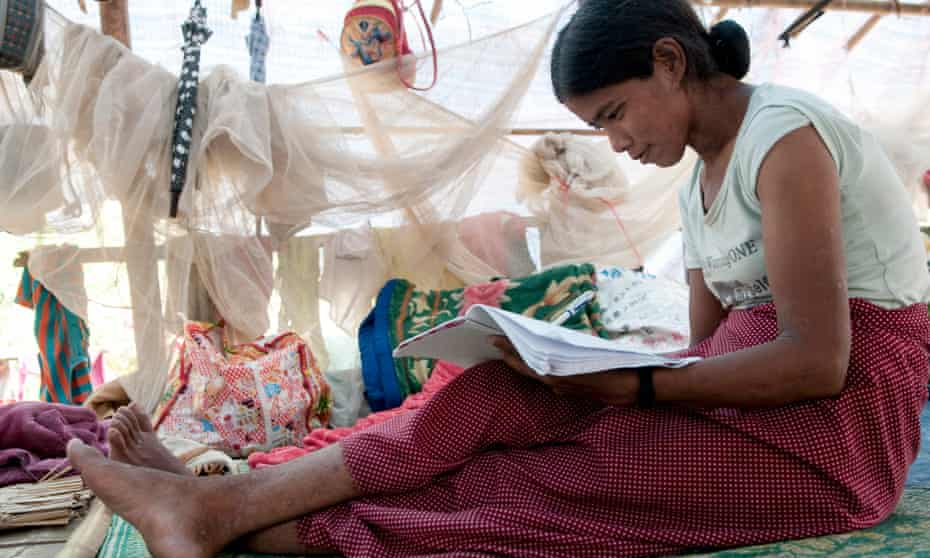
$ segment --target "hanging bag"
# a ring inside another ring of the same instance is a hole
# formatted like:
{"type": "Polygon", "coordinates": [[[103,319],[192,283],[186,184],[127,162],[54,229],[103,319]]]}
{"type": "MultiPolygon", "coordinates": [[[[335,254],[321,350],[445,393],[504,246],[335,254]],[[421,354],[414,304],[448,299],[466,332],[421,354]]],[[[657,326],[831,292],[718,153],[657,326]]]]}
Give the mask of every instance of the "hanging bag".
{"type": "Polygon", "coordinates": [[[0,69],[11,70],[22,74],[27,83],[31,80],[42,58],[44,46],[44,28],[45,0],[0,0],[0,69]]]}
{"type": "Polygon", "coordinates": [[[255,451],[269,451],[276,447],[298,445],[311,429],[328,425],[331,405],[329,389],[306,343],[296,334],[290,332],[231,347],[225,342],[223,326],[188,321],[185,325],[178,360],[171,372],[167,390],[155,413],[155,428],[158,433],[190,439],[237,458],[244,457],[255,451]]]}
{"type": "Polygon", "coordinates": [[[395,59],[400,80],[407,87],[414,90],[423,91],[431,89],[437,81],[438,60],[431,26],[419,0],[414,0],[424,24],[432,52],[433,68],[433,79],[428,87],[415,86],[402,71],[402,57],[412,54],[404,25],[404,10],[399,0],[357,0],[346,16],[340,42],[342,51],[351,59],[365,66],[371,65],[384,60],[395,59]]]}

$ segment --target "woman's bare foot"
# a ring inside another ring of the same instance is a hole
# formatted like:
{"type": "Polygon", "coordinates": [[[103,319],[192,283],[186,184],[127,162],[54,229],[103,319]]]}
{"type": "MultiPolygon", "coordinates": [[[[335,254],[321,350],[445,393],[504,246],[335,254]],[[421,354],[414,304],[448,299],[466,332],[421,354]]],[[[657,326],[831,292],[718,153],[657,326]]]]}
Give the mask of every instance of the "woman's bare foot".
{"type": "Polygon", "coordinates": [[[209,512],[209,496],[199,484],[206,481],[190,476],[182,476],[162,471],[116,462],[105,457],[98,451],[77,440],[71,440],[66,448],[70,463],[80,471],[86,484],[111,510],[128,521],[138,529],[154,558],[212,558],[234,538],[220,519],[209,512]]]}
{"type": "Polygon", "coordinates": [[[141,466],[182,475],[193,475],[191,471],[159,441],[148,416],[137,407],[134,402],[127,406],[121,407],[113,417],[107,436],[110,449],[110,458],[116,461],[132,465],[141,466]]]}

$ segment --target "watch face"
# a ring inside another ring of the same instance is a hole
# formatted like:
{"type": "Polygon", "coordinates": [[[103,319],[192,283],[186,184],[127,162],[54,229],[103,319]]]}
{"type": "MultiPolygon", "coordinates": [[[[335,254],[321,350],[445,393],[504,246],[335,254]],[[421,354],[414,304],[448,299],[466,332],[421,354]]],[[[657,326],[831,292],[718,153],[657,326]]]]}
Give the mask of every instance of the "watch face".
{"type": "Polygon", "coordinates": [[[343,52],[365,65],[373,64],[396,56],[396,37],[395,32],[385,20],[373,15],[361,15],[347,18],[341,40],[343,52]]]}

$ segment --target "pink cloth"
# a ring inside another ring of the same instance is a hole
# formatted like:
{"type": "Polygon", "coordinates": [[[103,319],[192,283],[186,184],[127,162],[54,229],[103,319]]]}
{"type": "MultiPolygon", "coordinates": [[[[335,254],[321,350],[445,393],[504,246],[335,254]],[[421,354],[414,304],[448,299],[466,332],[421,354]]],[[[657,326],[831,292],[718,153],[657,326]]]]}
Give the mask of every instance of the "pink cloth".
{"type": "Polygon", "coordinates": [[[528,220],[516,214],[504,211],[485,213],[463,219],[459,224],[458,231],[460,240],[471,253],[504,276],[524,276],[530,271],[527,266],[531,260],[526,249],[526,231],[528,220]]]}
{"type": "MultiPolygon", "coordinates": [[[[920,444],[919,416],[927,398],[930,321],[925,304],[891,312],[860,300],[850,301],[853,330],[851,359],[845,388],[838,397],[766,409],[615,408],[558,396],[539,383],[514,373],[499,362],[473,368],[460,375],[419,409],[361,431],[342,441],[347,467],[364,496],[305,517],[298,522],[298,538],[309,547],[333,549],[347,556],[383,557],[440,555],[449,557],[504,556],[565,557],[642,556],[754,544],[850,531],[875,525],[891,514],[902,493],[905,477],[920,444]]],[[[687,354],[715,356],[771,341],[779,330],[773,305],[731,312],[713,336],[687,354]]]]}
{"type": "Polygon", "coordinates": [[[23,361],[20,366],[19,373],[19,384],[17,398],[18,401],[22,401],[24,398],[24,389],[28,376],[30,373],[28,366],[23,361]]]}
{"type": "Polygon", "coordinates": [[[289,446],[276,448],[269,452],[255,452],[248,456],[247,462],[250,469],[258,469],[277,465],[303,456],[311,451],[303,448],[289,446]]]}
{"type": "Polygon", "coordinates": [[[103,359],[104,353],[100,352],[92,364],[91,373],[91,381],[94,388],[103,385],[105,382],[104,361],[103,359]]]}

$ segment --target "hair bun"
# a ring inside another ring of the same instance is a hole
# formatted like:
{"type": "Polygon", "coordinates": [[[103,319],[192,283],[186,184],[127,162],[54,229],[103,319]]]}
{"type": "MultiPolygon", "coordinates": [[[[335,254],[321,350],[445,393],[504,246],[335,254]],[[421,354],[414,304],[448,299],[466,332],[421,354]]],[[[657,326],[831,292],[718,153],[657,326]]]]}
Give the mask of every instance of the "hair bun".
{"type": "Polygon", "coordinates": [[[709,39],[712,55],[720,71],[741,80],[748,72],[750,65],[750,46],[749,37],[741,25],[732,20],[724,20],[714,25],[710,30],[709,39]]]}

